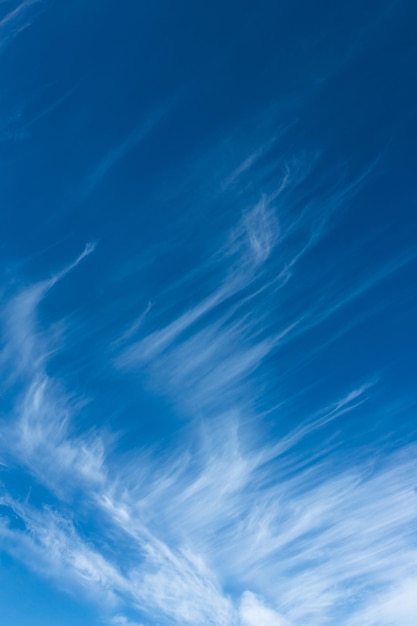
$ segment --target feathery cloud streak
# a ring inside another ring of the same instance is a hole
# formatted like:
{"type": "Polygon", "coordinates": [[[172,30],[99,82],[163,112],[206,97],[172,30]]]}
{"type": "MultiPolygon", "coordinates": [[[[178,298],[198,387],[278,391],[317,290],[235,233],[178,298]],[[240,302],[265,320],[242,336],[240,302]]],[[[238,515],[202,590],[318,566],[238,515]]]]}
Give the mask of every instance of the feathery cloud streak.
{"type": "MultiPolygon", "coordinates": [[[[87,602],[91,626],[300,626],[392,626],[415,623],[416,551],[415,412],[417,405],[414,380],[416,234],[414,172],[414,36],[408,3],[334,2],[326,13],[289,2],[241,5],[204,3],[161,13],[153,4],[129,3],[118,13],[112,3],[71,3],[0,0],[0,23],[2,123],[0,153],[2,223],[0,313],[0,548],[10,590],[22,589],[40,624],[80,622],[87,602]],[[50,612],[55,597],[58,619],[50,612]]],[[[23,623],[25,607],[0,586],[0,600],[6,621],[23,623]]]]}
{"type": "Polygon", "coordinates": [[[54,495],[55,505],[31,504],[4,493],[1,532],[3,547],[40,573],[81,589],[114,612],[113,623],[130,623],[123,610],[136,611],[141,624],[155,618],[164,623],[246,625],[257,624],[323,624],[342,619],[347,624],[378,624],[382,618],[378,607],[388,591],[386,624],[393,624],[388,607],[405,594],[417,575],[412,561],[415,557],[414,445],[383,459],[374,467],[359,459],[354,470],[323,436],[323,455],[315,448],[300,448],[299,444],[344,415],[363,410],[377,383],[375,379],[346,393],[344,397],[305,416],[304,420],[275,442],[263,443],[256,431],[256,414],[242,399],[242,386],[271,350],[280,346],[277,337],[268,335],[266,323],[251,322],[246,307],[253,306],[271,282],[265,265],[279,242],[278,218],[263,203],[241,219],[216,263],[231,265],[220,288],[192,310],[131,348],[131,353],[118,343],[123,366],[132,364],[126,355],[143,352],[143,363],[156,361],[160,377],[175,396],[178,388],[191,406],[207,407],[209,422],[199,427],[192,421],[187,429],[186,445],[172,449],[163,462],[151,452],[136,452],[134,461],[106,447],[104,432],[75,432],[71,423],[83,409],[83,398],[72,397],[46,373],[50,347],[47,334],[39,333],[36,311],[42,300],[53,295],[52,288],[95,249],[90,244],[76,260],[50,279],[28,287],[9,300],[4,316],[5,340],[3,353],[18,377],[4,383],[21,385],[11,415],[2,425],[1,449],[9,469],[20,464],[54,495]],[[74,522],[63,512],[74,497],[74,488],[86,509],[97,515],[103,537],[99,546],[80,520],[74,522]],[[161,367],[168,353],[171,376],[161,367]],[[218,398],[223,394],[222,405],[230,408],[221,412],[218,398]]]}

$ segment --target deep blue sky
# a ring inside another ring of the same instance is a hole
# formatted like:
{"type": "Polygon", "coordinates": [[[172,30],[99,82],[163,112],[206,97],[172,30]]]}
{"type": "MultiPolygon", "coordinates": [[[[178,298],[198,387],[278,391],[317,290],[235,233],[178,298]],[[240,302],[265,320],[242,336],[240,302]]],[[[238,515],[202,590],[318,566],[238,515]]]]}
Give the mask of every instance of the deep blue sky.
{"type": "Polygon", "coordinates": [[[416,3],[409,1],[148,2],[0,0],[0,205],[1,209],[0,416],[0,622],[6,626],[415,626],[417,612],[416,380],[417,256],[417,82],[416,3]]]}

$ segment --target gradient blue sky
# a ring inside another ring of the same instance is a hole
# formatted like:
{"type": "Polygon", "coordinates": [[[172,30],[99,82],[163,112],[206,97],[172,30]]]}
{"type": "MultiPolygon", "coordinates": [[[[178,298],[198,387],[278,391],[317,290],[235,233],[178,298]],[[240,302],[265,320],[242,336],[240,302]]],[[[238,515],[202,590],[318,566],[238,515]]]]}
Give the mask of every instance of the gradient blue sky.
{"type": "Polygon", "coordinates": [[[1,209],[0,416],[0,623],[5,626],[411,626],[417,624],[417,341],[417,146],[417,3],[398,0],[220,2],[73,0],[0,0],[0,204],[1,209]]]}

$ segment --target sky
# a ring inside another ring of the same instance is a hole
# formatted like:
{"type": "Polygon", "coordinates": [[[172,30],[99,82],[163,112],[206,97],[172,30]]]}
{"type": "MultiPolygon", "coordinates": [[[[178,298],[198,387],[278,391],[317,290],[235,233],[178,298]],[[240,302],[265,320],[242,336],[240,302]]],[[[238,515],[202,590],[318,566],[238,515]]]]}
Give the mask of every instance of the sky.
{"type": "Polygon", "coordinates": [[[11,626],[415,626],[417,618],[417,331],[417,81],[417,5],[413,0],[229,1],[0,0],[0,623],[11,626]]]}

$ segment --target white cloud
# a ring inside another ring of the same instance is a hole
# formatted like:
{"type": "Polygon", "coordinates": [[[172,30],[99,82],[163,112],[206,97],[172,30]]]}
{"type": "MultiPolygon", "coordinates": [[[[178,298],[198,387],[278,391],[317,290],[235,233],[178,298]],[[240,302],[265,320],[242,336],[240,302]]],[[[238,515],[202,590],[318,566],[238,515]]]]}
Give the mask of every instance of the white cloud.
{"type": "Polygon", "coordinates": [[[242,626],[289,626],[289,622],[283,617],[273,610],[264,605],[255,594],[249,592],[245,592],[242,597],[239,612],[242,626]]]}
{"type": "Polygon", "coordinates": [[[144,335],[132,344],[130,332],[122,338],[119,364],[129,368],[140,364],[170,397],[189,409],[188,415],[203,415],[198,428],[196,419],[183,428],[181,441],[162,455],[136,448],[133,461],[109,451],[102,432],[74,432],[73,421],[83,402],[45,372],[51,345],[37,318],[37,308],[55,284],[94,250],[91,245],[59,274],[23,290],[5,306],[3,359],[9,366],[18,390],[7,424],[3,420],[0,439],[2,456],[24,468],[55,495],[54,506],[47,508],[4,495],[2,503],[7,510],[0,523],[0,540],[3,548],[40,573],[88,592],[101,605],[106,605],[114,624],[131,625],[124,613],[195,626],[269,626],[341,624],[358,625],[394,624],[396,617],[411,625],[415,607],[410,589],[416,577],[414,470],[415,445],[374,459],[372,465],[358,454],[347,460],[325,437],[325,428],[343,416],[365,410],[378,379],[351,387],[291,422],[286,430],[265,441],[257,422],[258,415],[250,386],[255,372],[297,322],[289,313],[280,314],[273,333],[262,312],[262,298],[269,293],[268,263],[280,249],[273,209],[264,203],[245,215],[226,245],[208,264],[221,275],[218,286],[211,283],[196,304],[146,333],[150,307],[133,331],[144,335]],[[100,541],[63,513],[75,487],[80,509],[100,526],[100,541]],[[302,445],[313,434],[320,443],[312,449],[302,445]]]}
{"type": "Polygon", "coordinates": [[[41,0],[25,0],[19,4],[18,4],[0,19],[0,49],[5,45],[17,37],[19,33],[29,26],[31,25],[32,8],[43,6],[41,0]]]}
{"type": "MultiPolygon", "coordinates": [[[[119,360],[121,364],[130,365],[146,362],[161,354],[184,336],[188,331],[196,328],[198,324],[205,321],[223,305],[227,307],[230,300],[255,283],[262,275],[261,265],[269,256],[276,242],[277,234],[277,221],[273,210],[262,201],[245,214],[235,229],[232,230],[224,245],[215,251],[207,264],[203,263],[201,267],[193,270],[195,284],[203,282],[215,272],[218,277],[214,289],[210,290],[191,307],[182,312],[167,324],[150,333],[141,340],[126,347],[119,360]]],[[[174,293],[170,298],[179,296],[174,293]]]]}
{"type": "Polygon", "coordinates": [[[417,597],[416,593],[417,585],[417,577],[409,577],[395,583],[385,592],[379,595],[355,617],[349,622],[349,626],[399,626],[415,626],[417,611],[417,597]]]}
{"type": "Polygon", "coordinates": [[[243,223],[248,238],[250,249],[255,265],[264,263],[268,258],[279,236],[279,230],[278,223],[270,207],[267,206],[267,202],[264,197],[254,209],[245,215],[243,223]]]}
{"type": "Polygon", "coordinates": [[[39,330],[38,306],[56,284],[79,265],[82,260],[94,251],[96,244],[87,244],[84,250],[75,260],[51,278],[22,289],[6,306],[4,312],[4,347],[1,357],[8,370],[8,375],[3,382],[6,388],[19,381],[19,391],[12,411],[13,418],[4,423],[0,431],[0,444],[7,454],[11,455],[51,488],[62,490],[80,482],[98,483],[104,479],[103,472],[104,449],[101,437],[92,431],[80,438],[71,433],[71,419],[74,413],[78,412],[85,400],[73,397],[46,373],[46,361],[53,348],[48,334],[39,330]]]}
{"type": "Polygon", "coordinates": [[[31,506],[26,502],[19,502],[3,495],[0,499],[0,505],[9,509],[13,514],[12,518],[18,519],[23,527],[17,528],[8,523],[8,519],[0,516],[0,539],[4,548],[8,553],[24,562],[29,568],[49,578],[56,580],[58,584],[69,583],[77,589],[93,595],[95,599],[113,604],[117,596],[123,595],[129,592],[129,581],[99,552],[93,548],[79,535],[70,519],[64,517],[49,507],[39,510],[31,506]]]}
{"type": "Polygon", "coordinates": [[[157,126],[167,115],[175,100],[171,98],[169,102],[152,113],[138,124],[129,135],[129,136],[118,145],[110,150],[98,163],[89,175],[83,190],[83,198],[88,197],[103,180],[109,172],[115,165],[122,160],[136,147],[148,137],[157,126]]]}
{"type": "Polygon", "coordinates": [[[125,617],[125,616],[120,614],[113,617],[110,622],[113,626],[143,626],[137,622],[134,622],[125,617]]]}

